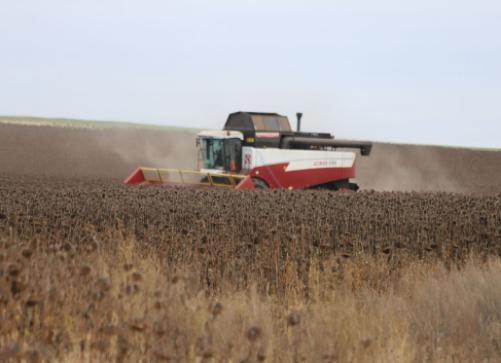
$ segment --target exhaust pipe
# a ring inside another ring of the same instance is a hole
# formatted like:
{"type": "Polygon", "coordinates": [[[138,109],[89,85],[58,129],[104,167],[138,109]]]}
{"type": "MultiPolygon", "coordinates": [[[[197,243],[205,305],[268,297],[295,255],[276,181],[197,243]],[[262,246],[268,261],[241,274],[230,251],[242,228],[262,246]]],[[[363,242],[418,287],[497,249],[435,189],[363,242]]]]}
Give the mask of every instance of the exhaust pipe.
{"type": "Polygon", "coordinates": [[[301,130],[301,121],[303,114],[303,113],[298,112],[297,114],[296,112],[297,120],[297,132],[300,132],[301,130]]]}

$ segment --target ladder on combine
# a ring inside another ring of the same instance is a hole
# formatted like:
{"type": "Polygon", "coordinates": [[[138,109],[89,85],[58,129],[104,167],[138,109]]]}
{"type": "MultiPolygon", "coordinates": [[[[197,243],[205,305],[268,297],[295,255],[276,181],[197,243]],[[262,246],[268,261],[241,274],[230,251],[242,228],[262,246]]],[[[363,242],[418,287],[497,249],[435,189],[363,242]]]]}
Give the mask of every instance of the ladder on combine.
{"type": "Polygon", "coordinates": [[[217,187],[222,188],[233,189],[247,176],[243,175],[231,174],[222,172],[222,173],[207,172],[191,170],[171,169],[165,169],[145,167],[138,167],[124,182],[124,184],[132,185],[145,184],[156,184],[179,185],[200,186],[217,187]]]}

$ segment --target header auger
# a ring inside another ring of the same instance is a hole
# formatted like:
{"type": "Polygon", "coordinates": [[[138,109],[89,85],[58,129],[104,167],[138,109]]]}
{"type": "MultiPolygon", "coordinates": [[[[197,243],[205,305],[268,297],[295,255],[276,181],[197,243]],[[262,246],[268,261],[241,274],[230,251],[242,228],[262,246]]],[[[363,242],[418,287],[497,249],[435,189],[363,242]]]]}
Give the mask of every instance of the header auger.
{"type": "Polygon", "coordinates": [[[351,149],[358,149],[363,157],[370,155],[373,143],[353,141],[338,140],[328,133],[301,132],[300,128],[302,113],[297,114],[297,130],[293,132],[287,117],[274,113],[238,112],[230,114],[222,131],[203,131],[198,134],[196,140],[199,170],[162,169],[143,167],[136,169],[123,183],[128,184],[155,184],[196,185],[236,189],[274,188],[279,189],[306,189],[311,188],[337,190],[358,190],[358,185],[354,182],[356,153],[351,149]]]}

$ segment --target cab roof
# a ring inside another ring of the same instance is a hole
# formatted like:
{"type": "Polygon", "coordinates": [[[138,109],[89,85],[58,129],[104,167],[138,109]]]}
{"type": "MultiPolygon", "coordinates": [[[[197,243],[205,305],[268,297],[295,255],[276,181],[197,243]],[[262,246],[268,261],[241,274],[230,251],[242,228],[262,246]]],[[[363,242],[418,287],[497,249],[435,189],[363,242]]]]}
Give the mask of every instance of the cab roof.
{"type": "Polygon", "coordinates": [[[244,132],[266,131],[269,132],[291,132],[292,130],[289,121],[287,117],[276,113],[254,112],[249,112],[239,111],[229,115],[225,125],[224,130],[236,130],[244,132]]]}

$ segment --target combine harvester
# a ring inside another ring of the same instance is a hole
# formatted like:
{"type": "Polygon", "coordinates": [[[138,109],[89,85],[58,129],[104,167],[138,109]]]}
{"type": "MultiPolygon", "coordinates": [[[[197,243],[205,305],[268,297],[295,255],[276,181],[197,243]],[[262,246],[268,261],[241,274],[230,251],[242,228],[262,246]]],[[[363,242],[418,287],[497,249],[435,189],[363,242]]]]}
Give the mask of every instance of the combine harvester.
{"type": "Polygon", "coordinates": [[[362,156],[369,156],[373,145],[366,142],[336,140],[330,133],[319,133],[301,132],[301,113],[297,113],[297,131],[292,131],[288,117],[273,113],[237,112],[229,115],[223,131],[202,131],[197,136],[198,162],[199,170],[162,169],[147,167],[138,167],[123,183],[131,185],[144,184],[196,185],[240,189],[272,188],[283,189],[306,189],[310,188],[336,190],[359,190],[358,185],[354,182],[356,153],[349,150],[339,151],[339,149],[359,149],[362,156]]]}

